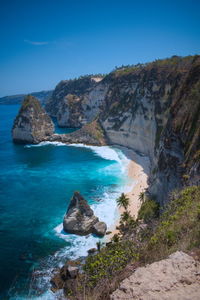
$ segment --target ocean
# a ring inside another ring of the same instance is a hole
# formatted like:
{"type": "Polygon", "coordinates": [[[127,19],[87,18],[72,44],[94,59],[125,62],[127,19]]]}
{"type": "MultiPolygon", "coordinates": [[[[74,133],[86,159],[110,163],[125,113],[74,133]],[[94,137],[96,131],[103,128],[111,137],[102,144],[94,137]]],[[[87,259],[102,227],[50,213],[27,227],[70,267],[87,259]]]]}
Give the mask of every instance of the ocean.
{"type": "MultiPolygon", "coordinates": [[[[13,121],[19,109],[19,105],[0,105],[0,244],[0,299],[56,299],[56,295],[50,291],[50,279],[54,268],[62,265],[67,259],[75,259],[86,255],[88,249],[95,247],[100,238],[91,235],[83,237],[63,233],[62,220],[74,191],[78,190],[90,203],[96,215],[111,228],[119,216],[115,200],[125,188],[129,182],[126,170],[129,161],[119,149],[107,146],[101,147],[78,145],[65,145],[61,143],[51,143],[45,142],[38,145],[16,145],[12,143],[11,132],[13,121]]],[[[56,132],[61,133],[71,132],[75,129],[61,129],[56,126],[56,132]]]]}

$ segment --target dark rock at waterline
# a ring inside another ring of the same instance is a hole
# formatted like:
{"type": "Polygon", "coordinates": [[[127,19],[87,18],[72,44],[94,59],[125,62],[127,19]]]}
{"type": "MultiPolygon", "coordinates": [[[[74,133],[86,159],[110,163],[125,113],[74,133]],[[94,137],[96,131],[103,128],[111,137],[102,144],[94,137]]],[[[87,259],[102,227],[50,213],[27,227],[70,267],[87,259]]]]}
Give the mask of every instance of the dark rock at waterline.
{"type": "Polygon", "coordinates": [[[103,236],[105,234],[107,226],[104,222],[99,222],[99,219],[95,216],[93,211],[85,199],[81,196],[79,192],[74,192],[74,194],[72,198],[67,211],[64,217],[63,223],[63,227],[66,232],[79,235],[86,235],[92,233],[94,233],[99,236],[103,236]]]}
{"type": "Polygon", "coordinates": [[[60,289],[64,288],[66,290],[69,285],[74,285],[76,281],[73,280],[78,277],[79,273],[79,268],[80,266],[78,262],[76,261],[68,261],[62,268],[58,270],[51,279],[50,282],[52,286],[51,289],[54,293],[55,292],[60,289]]]}

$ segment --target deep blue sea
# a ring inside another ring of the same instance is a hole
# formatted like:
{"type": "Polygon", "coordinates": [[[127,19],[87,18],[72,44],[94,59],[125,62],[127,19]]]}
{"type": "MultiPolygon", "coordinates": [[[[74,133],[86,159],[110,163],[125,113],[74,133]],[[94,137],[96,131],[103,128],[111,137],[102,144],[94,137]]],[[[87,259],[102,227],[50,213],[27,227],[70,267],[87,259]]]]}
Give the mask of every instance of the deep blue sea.
{"type": "MultiPolygon", "coordinates": [[[[42,143],[36,146],[26,145],[16,145],[12,143],[11,132],[13,121],[19,109],[19,105],[0,105],[0,112],[0,299],[34,299],[56,299],[56,295],[52,294],[49,281],[54,267],[60,266],[68,259],[74,259],[86,255],[89,248],[95,247],[99,238],[90,235],[86,237],[64,234],[62,230],[62,220],[74,191],[78,190],[89,201],[97,216],[111,227],[118,216],[115,200],[119,195],[128,181],[126,174],[125,166],[128,161],[121,151],[110,147],[87,147],[83,145],[69,146],[58,143],[42,143]]],[[[69,132],[74,129],[62,129],[56,128],[56,132],[69,132]]]]}

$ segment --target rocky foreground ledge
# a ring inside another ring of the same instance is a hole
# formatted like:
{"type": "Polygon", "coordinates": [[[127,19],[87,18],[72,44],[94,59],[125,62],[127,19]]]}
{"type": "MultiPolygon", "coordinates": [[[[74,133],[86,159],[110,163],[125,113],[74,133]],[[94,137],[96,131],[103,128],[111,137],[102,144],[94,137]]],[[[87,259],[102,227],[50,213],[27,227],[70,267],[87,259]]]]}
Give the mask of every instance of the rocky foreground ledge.
{"type": "Polygon", "coordinates": [[[200,300],[200,263],[185,253],[181,252],[175,252],[166,259],[153,263],[144,267],[137,268],[135,272],[129,277],[122,281],[119,288],[111,294],[110,300],[124,300],[133,299],[152,300],[171,299],[190,300],[188,299],[196,300],[200,300]]]}
{"type": "Polygon", "coordinates": [[[63,228],[65,232],[80,235],[87,235],[91,233],[96,234],[96,235],[101,237],[105,235],[107,228],[106,224],[104,222],[100,222],[98,218],[95,216],[93,211],[86,201],[81,195],[79,192],[74,192],[74,194],[72,198],[67,211],[64,217],[63,224],[63,228]]]}

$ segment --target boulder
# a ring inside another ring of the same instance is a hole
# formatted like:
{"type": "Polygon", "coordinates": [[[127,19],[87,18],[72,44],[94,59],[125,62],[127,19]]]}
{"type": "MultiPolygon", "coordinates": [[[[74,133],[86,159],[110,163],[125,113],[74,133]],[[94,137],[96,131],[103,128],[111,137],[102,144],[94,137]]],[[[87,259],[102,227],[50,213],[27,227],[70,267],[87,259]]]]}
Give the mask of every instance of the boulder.
{"type": "Polygon", "coordinates": [[[93,227],[93,233],[99,236],[104,236],[106,234],[107,226],[104,222],[97,222],[93,227]]]}
{"type": "Polygon", "coordinates": [[[64,217],[63,224],[63,229],[68,233],[70,233],[80,235],[85,235],[96,232],[95,233],[100,236],[102,236],[106,233],[103,234],[103,225],[101,225],[101,231],[100,229],[98,230],[99,227],[97,225],[97,230],[94,226],[99,223],[103,223],[98,221],[100,220],[95,216],[93,211],[85,199],[81,196],[79,192],[74,192],[74,194],[72,198],[67,211],[64,217]]]}
{"type": "Polygon", "coordinates": [[[38,100],[34,97],[30,95],[25,97],[19,112],[15,119],[14,124],[12,130],[12,135],[14,143],[31,143],[36,144],[42,141],[48,140],[48,139],[54,132],[54,125],[51,119],[45,111],[38,100]]]}

